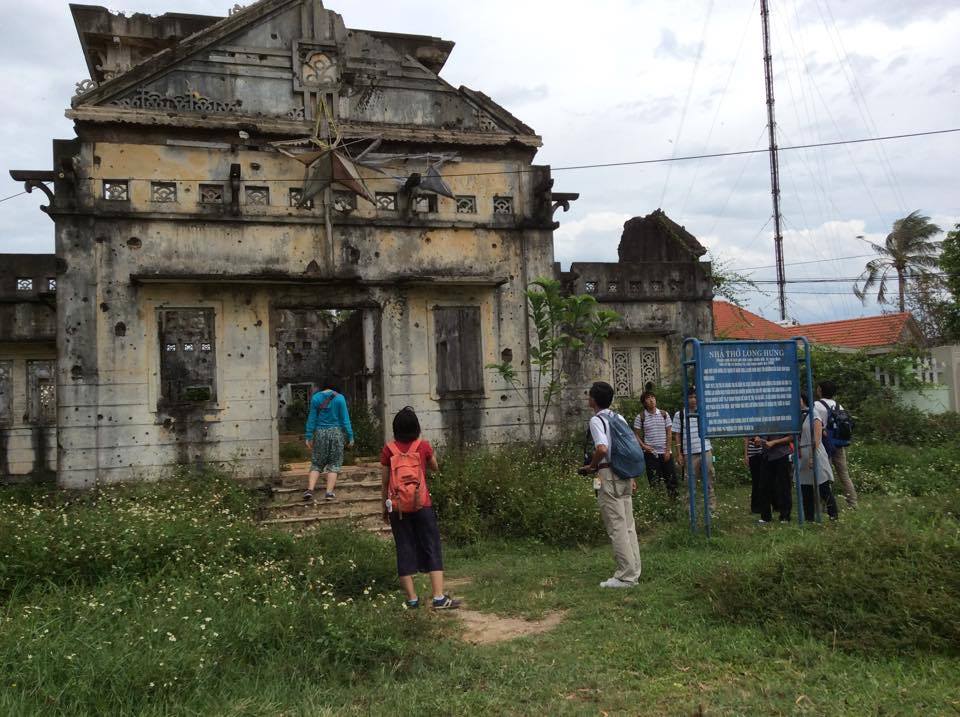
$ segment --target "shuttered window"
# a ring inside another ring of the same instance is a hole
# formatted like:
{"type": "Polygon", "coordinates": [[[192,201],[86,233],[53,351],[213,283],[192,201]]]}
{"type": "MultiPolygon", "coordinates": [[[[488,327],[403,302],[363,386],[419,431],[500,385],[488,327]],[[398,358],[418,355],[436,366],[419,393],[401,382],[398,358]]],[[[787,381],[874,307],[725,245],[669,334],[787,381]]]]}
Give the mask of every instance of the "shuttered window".
{"type": "Polygon", "coordinates": [[[441,397],[445,396],[483,393],[483,385],[481,327],[480,307],[438,307],[433,310],[436,341],[437,392],[441,397]]]}
{"type": "Polygon", "coordinates": [[[213,309],[165,309],[159,311],[158,319],[161,378],[161,401],[168,403],[184,403],[214,401],[216,397],[215,374],[216,363],[213,309]]]}

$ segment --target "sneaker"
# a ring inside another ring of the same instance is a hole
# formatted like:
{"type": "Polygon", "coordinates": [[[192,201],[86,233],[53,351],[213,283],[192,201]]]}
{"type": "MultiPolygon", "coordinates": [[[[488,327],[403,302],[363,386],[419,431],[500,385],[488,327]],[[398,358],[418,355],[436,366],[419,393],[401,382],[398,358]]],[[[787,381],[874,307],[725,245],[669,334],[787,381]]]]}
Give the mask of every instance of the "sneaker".
{"type": "Polygon", "coordinates": [[[437,610],[450,609],[455,609],[460,607],[462,601],[451,598],[449,595],[444,595],[440,597],[432,599],[432,608],[437,610]]]}
{"type": "Polygon", "coordinates": [[[405,609],[415,609],[419,608],[419,598],[411,600],[405,600],[404,605],[405,609]]]}
{"type": "Polygon", "coordinates": [[[612,576],[611,578],[600,583],[600,588],[632,588],[636,586],[636,582],[626,582],[612,576]]]}
{"type": "Polygon", "coordinates": [[[756,522],[757,525],[766,525],[770,523],[771,522],[763,519],[758,519],[756,522]]]}
{"type": "Polygon", "coordinates": [[[330,501],[336,500],[335,499],[335,493],[333,492],[326,492],[325,495],[325,500],[330,501]]]}
{"type": "Polygon", "coordinates": [[[306,502],[309,502],[313,500],[313,495],[311,491],[307,490],[308,491],[304,491],[302,499],[306,502]]]}

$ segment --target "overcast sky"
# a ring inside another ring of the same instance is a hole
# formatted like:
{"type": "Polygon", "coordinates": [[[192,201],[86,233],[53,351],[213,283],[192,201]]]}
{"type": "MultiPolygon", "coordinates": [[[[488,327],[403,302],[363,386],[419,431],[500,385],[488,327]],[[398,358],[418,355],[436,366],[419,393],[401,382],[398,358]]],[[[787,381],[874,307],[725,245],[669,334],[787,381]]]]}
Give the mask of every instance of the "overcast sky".
{"type": "MultiPolygon", "coordinates": [[[[562,0],[488,1],[482,4],[429,0],[345,0],[325,5],[341,13],[349,27],[440,36],[457,44],[441,75],[450,83],[484,91],[540,133],[545,143],[536,161],[557,167],[760,148],[767,146],[759,0],[594,0],[590,3],[562,0]]],[[[960,127],[960,2],[952,0],[771,0],[779,141],[782,146],[960,127]]],[[[876,143],[781,153],[782,207],[788,279],[857,276],[870,250],[859,236],[881,242],[895,218],[919,208],[946,229],[960,220],[960,191],[957,179],[960,133],[876,143]]],[[[760,280],[774,277],[769,168],[766,155],[617,168],[557,171],[555,189],[582,193],[554,236],[558,261],[613,261],[624,220],[661,207],[733,268],[765,267],[751,273],[760,280]]],[[[7,169],[51,169],[51,139],[74,136],[63,112],[86,69],[65,0],[1,0],[0,61],[3,111],[0,118],[0,199],[20,191],[7,169]]],[[[52,252],[53,224],[37,209],[43,196],[36,193],[0,203],[0,252],[52,252]]],[[[802,323],[878,313],[876,304],[860,305],[847,283],[790,285],[789,313],[802,323]]],[[[223,0],[114,0],[111,10],[224,14],[234,3],[223,0]]],[[[775,319],[775,290],[749,296],[748,307],[775,319]]]]}

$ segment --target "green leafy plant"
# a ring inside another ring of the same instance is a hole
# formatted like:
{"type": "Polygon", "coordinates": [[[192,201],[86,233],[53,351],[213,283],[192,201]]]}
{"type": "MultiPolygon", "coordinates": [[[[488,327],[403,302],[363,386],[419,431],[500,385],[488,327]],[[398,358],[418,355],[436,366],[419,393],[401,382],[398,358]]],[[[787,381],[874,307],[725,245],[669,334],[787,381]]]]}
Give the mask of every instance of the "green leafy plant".
{"type": "MultiPolygon", "coordinates": [[[[540,278],[533,282],[525,293],[532,322],[535,329],[535,342],[528,350],[535,410],[539,424],[537,442],[542,443],[545,424],[550,411],[569,381],[567,367],[573,356],[582,351],[588,351],[596,344],[606,338],[610,330],[621,317],[614,311],[600,308],[596,299],[589,295],[564,295],[559,281],[548,278],[540,278]]],[[[493,369],[520,394],[523,383],[511,361],[486,365],[488,369],[493,369]]]]}

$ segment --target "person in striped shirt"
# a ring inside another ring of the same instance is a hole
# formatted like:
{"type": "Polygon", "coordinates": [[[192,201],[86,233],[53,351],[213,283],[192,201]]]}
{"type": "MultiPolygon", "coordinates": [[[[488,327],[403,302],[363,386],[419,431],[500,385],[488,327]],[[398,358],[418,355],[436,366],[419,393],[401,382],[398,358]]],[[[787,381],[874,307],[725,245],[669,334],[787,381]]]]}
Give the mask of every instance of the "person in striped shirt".
{"type": "Polygon", "coordinates": [[[672,423],[667,412],[657,408],[657,400],[653,391],[647,390],[640,397],[644,408],[635,418],[633,429],[644,452],[648,482],[652,488],[662,481],[668,493],[672,498],[677,496],[677,482],[671,450],[672,423]]]}
{"type": "Polygon", "coordinates": [[[708,476],[707,483],[710,511],[715,517],[717,508],[714,485],[715,477],[715,471],[713,463],[712,444],[708,438],[704,438],[702,443],[699,435],[696,388],[692,387],[688,390],[687,411],[681,410],[676,413],[673,420],[673,432],[677,437],[677,443],[679,451],[679,464],[686,477],[686,460],[690,461],[695,480],[702,480],[701,463],[706,462],[708,476]],[[687,427],[684,423],[689,423],[689,445],[687,445],[687,427]]]}

